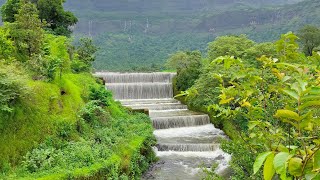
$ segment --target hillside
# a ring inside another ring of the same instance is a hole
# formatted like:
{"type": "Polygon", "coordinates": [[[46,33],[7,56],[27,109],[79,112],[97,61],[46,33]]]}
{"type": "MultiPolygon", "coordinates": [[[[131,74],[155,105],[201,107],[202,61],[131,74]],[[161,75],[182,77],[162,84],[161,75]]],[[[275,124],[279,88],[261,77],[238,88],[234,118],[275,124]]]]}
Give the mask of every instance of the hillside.
{"type": "Polygon", "coordinates": [[[106,69],[115,71],[120,70],[159,70],[167,58],[169,54],[178,50],[190,50],[199,49],[204,52],[207,43],[215,39],[218,35],[233,34],[240,34],[245,33],[252,39],[259,42],[264,41],[271,41],[277,39],[280,34],[291,30],[294,31],[305,24],[310,23],[320,25],[320,18],[317,12],[320,3],[315,0],[307,0],[301,3],[298,1],[267,1],[263,0],[259,1],[247,0],[238,1],[232,0],[227,1],[217,0],[204,0],[200,1],[182,0],[176,0],[150,1],[146,2],[141,0],[127,1],[81,1],[69,0],[65,5],[70,10],[76,13],[80,20],[75,29],[76,34],[80,34],[92,35],[100,47],[100,51],[97,54],[97,61],[95,65],[96,69],[106,69]]]}
{"type": "Polygon", "coordinates": [[[97,54],[97,60],[94,65],[96,69],[105,69],[115,71],[125,71],[132,70],[137,71],[160,70],[163,66],[164,61],[168,58],[168,55],[178,50],[190,50],[199,49],[204,53],[207,43],[215,39],[217,36],[229,34],[246,34],[252,39],[259,42],[276,40],[282,33],[296,30],[305,24],[309,24],[320,25],[320,16],[318,12],[320,2],[316,0],[245,0],[203,0],[199,1],[187,0],[164,0],[160,1],[152,0],[148,1],[140,0],[124,0],[118,1],[106,0],[67,0],[65,7],[69,10],[75,13],[79,20],[78,24],[74,28],[75,36],[92,35],[96,43],[100,48],[97,54]]]}

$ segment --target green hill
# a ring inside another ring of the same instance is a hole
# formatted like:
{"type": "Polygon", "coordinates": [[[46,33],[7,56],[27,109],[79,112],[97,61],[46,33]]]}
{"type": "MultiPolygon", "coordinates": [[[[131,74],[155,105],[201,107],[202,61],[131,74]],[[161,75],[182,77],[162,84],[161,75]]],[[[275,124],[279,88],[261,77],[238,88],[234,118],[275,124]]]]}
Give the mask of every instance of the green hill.
{"type": "Polygon", "coordinates": [[[92,35],[100,49],[97,55],[97,60],[94,65],[96,69],[104,69],[116,71],[123,70],[140,70],[144,71],[151,70],[160,70],[168,55],[178,50],[190,50],[199,49],[204,52],[208,42],[214,40],[217,36],[229,34],[246,34],[252,39],[259,42],[264,41],[271,41],[276,39],[283,33],[290,31],[294,31],[306,24],[320,25],[320,15],[318,12],[320,2],[316,0],[232,0],[201,0],[197,1],[189,0],[151,0],[147,1],[143,0],[120,0],[116,1],[108,0],[67,0],[65,7],[75,13],[79,19],[79,23],[74,28],[75,36],[92,35]]]}

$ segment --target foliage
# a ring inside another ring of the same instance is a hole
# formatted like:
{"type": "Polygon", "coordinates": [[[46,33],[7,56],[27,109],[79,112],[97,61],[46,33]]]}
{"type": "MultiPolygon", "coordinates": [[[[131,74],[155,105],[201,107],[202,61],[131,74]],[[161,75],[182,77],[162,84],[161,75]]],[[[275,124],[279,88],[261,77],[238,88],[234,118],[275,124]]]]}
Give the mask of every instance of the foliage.
{"type": "Polygon", "coordinates": [[[2,21],[5,22],[14,22],[15,20],[15,16],[13,15],[18,14],[18,12],[20,8],[20,0],[8,0],[1,8],[2,21]]]}
{"type": "Polygon", "coordinates": [[[8,60],[11,55],[14,54],[15,50],[15,47],[13,45],[13,41],[7,38],[9,36],[9,32],[1,27],[0,28],[0,60],[8,60]]]}
{"type": "Polygon", "coordinates": [[[97,51],[98,50],[96,46],[93,44],[93,40],[89,38],[81,38],[79,42],[79,45],[76,47],[77,59],[74,59],[73,63],[72,61],[72,68],[74,72],[90,72],[90,71],[92,68],[92,62],[96,61],[95,60],[95,56],[94,55],[97,51]]]}
{"type": "Polygon", "coordinates": [[[110,105],[112,101],[112,95],[111,91],[106,90],[104,86],[99,86],[98,88],[94,87],[90,87],[89,99],[92,100],[98,100],[100,105],[103,106],[110,106],[110,105]]]}
{"type": "MultiPolygon", "coordinates": [[[[45,33],[44,28],[48,27],[43,24],[44,20],[39,16],[34,4],[41,5],[40,16],[44,16],[43,11],[49,11],[47,19],[53,18],[50,22],[50,29],[57,25],[61,27],[68,28],[67,24],[72,20],[71,14],[65,14],[69,19],[63,18],[66,24],[55,24],[56,18],[62,18],[58,13],[63,11],[62,1],[39,1],[31,3],[23,1],[19,5],[19,9],[11,22],[5,22],[4,27],[0,27],[0,153],[0,179],[80,179],[84,178],[99,179],[107,177],[111,179],[124,178],[138,179],[151,162],[155,161],[155,156],[151,148],[155,143],[149,118],[145,115],[135,114],[128,112],[118,103],[113,100],[111,92],[105,90],[89,72],[93,59],[94,48],[91,41],[85,41],[86,47],[80,46],[79,51],[75,51],[68,37],[45,33]],[[78,70],[76,75],[72,66],[74,61],[85,63],[85,69],[78,70]]],[[[16,1],[9,1],[4,7],[8,13],[13,10],[9,8],[16,1]]],[[[58,26],[54,33],[61,33],[58,26]]]]}
{"type": "Polygon", "coordinates": [[[200,33],[195,36],[193,33],[175,33],[163,35],[156,34],[126,33],[120,32],[122,33],[103,33],[100,35],[93,38],[95,43],[99,49],[96,54],[96,60],[93,64],[93,67],[98,70],[124,71],[145,72],[164,71],[164,65],[169,56],[179,50],[182,51],[191,51],[197,49],[204,51],[207,43],[212,38],[204,34],[200,33]]]}
{"type": "Polygon", "coordinates": [[[205,66],[202,73],[194,86],[187,90],[181,95],[187,95],[187,101],[194,107],[206,107],[212,116],[218,119],[223,126],[227,120],[238,130],[238,136],[231,142],[222,143],[222,147],[225,151],[234,155],[230,165],[234,172],[233,177],[241,179],[272,179],[276,177],[283,179],[317,179],[319,175],[318,159],[319,145],[319,123],[317,117],[319,113],[317,100],[319,95],[318,66],[316,62],[317,54],[309,58],[300,54],[296,36],[290,32],[281,36],[274,46],[275,50],[269,51],[269,55],[262,55],[254,66],[248,63],[245,54],[242,58],[231,56],[222,56],[215,59],[205,66]],[[259,169],[263,166],[263,170],[260,174],[259,169]]]}
{"type": "Polygon", "coordinates": [[[300,39],[301,44],[302,42],[304,54],[305,53],[308,56],[312,56],[314,48],[320,46],[320,30],[318,27],[310,25],[306,25],[298,31],[298,36],[300,39]]]}
{"type": "Polygon", "coordinates": [[[47,170],[51,168],[56,165],[58,160],[59,156],[61,156],[61,152],[53,148],[50,148],[46,149],[35,149],[31,151],[33,152],[28,152],[25,157],[25,161],[23,161],[23,166],[30,172],[34,172],[42,170],[47,170]]]}
{"type": "Polygon", "coordinates": [[[23,96],[28,92],[23,92],[27,90],[23,84],[22,82],[25,77],[18,71],[14,71],[17,69],[13,66],[15,65],[9,66],[7,66],[1,63],[0,64],[0,111],[3,113],[11,113],[16,102],[23,96]]]}
{"type": "Polygon", "coordinates": [[[213,164],[209,170],[207,167],[204,167],[206,166],[202,167],[200,166],[202,170],[205,174],[204,178],[203,176],[202,179],[205,180],[213,180],[211,179],[218,180],[223,180],[223,178],[218,175],[215,171],[218,166],[218,164],[213,164]]]}
{"type": "Polygon", "coordinates": [[[94,125],[98,125],[100,123],[106,124],[108,120],[110,115],[104,111],[102,107],[98,105],[101,103],[98,101],[90,101],[81,109],[79,113],[79,117],[83,120],[84,120],[88,123],[90,123],[94,125]]]}
{"type": "Polygon", "coordinates": [[[281,37],[275,44],[279,59],[281,62],[296,63],[302,63],[298,61],[302,60],[300,59],[300,55],[298,52],[299,46],[297,42],[298,38],[296,35],[291,32],[288,32],[288,33],[281,35],[281,37]]]}
{"type": "Polygon", "coordinates": [[[277,40],[279,35],[291,31],[295,32],[306,24],[320,25],[320,13],[318,13],[319,0],[282,0],[243,0],[239,1],[229,0],[225,1],[217,0],[188,1],[184,0],[164,0],[156,2],[139,0],[129,1],[97,1],[73,0],[68,0],[65,4],[65,8],[71,10],[79,17],[79,21],[74,29],[76,37],[81,37],[84,35],[91,35],[99,49],[96,55],[96,61],[93,67],[99,70],[120,71],[161,71],[164,69],[163,65],[170,55],[178,51],[199,50],[204,53],[208,43],[212,41],[218,36],[246,34],[251,39],[257,42],[271,42],[277,40]],[[158,68],[152,68],[153,63],[158,68]]]}
{"type": "Polygon", "coordinates": [[[177,82],[176,87],[178,91],[184,91],[191,87],[200,74],[201,62],[201,52],[199,51],[195,51],[189,52],[191,51],[183,52],[180,51],[170,56],[166,65],[168,69],[175,69],[177,72],[176,80],[177,82]]]}
{"type": "Polygon", "coordinates": [[[31,57],[40,53],[42,44],[43,44],[44,33],[43,28],[42,30],[43,25],[38,16],[38,12],[35,6],[31,3],[24,3],[21,8],[15,16],[16,21],[11,23],[7,23],[6,26],[9,31],[11,40],[14,42],[14,45],[17,49],[19,56],[23,56],[17,60],[23,61],[27,57],[31,58],[31,57]]]}
{"type": "Polygon", "coordinates": [[[270,42],[265,42],[267,43],[260,43],[256,44],[248,49],[245,50],[245,53],[242,58],[246,61],[248,62],[248,64],[256,66],[254,67],[259,67],[260,63],[260,62],[256,60],[258,56],[259,57],[262,57],[260,56],[265,55],[269,57],[275,57],[277,54],[276,47],[275,49],[275,44],[270,42]]]}
{"type": "Polygon", "coordinates": [[[36,4],[39,11],[39,15],[40,19],[45,19],[48,24],[48,28],[53,31],[53,33],[57,35],[70,36],[72,32],[69,27],[74,25],[77,23],[78,19],[69,11],[65,11],[63,7],[63,5],[64,1],[58,0],[36,0],[36,4]]]}
{"type": "Polygon", "coordinates": [[[64,10],[63,5],[64,1],[56,0],[22,0],[24,1],[16,0],[8,0],[2,7],[1,11],[4,22],[13,22],[17,20],[15,16],[19,13],[19,11],[26,2],[35,4],[35,5],[39,12],[39,19],[46,21],[47,23],[46,28],[54,34],[59,35],[69,36],[73,32],[68,27],[75,25],[78,21],[76,17],[70,12],[64,10]]]}
{"type": "Polygon", "coordinates": [[[208,59],[213,60],[220,56],[228,55],[232,56],[239,57],[241,58],[244,54],[246,49],[250,48],[254,45],[253,41],[248,39],[245,35],[242,35],[238,36],[223,36],[219,37],[214,41],[208,44],[208,59]]]}

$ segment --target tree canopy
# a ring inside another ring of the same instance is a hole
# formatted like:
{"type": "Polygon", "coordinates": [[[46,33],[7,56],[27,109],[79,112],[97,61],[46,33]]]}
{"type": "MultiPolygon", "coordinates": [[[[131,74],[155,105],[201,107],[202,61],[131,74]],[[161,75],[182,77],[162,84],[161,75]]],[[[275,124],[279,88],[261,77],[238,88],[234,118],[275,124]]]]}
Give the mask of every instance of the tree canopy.
{"type": "Polygon", "coordinates": [[[300,39],[300,41],[303,46],[302,48],[303,48],[304,53],[308,56],[312,56],[313,52],[313,51],[316,47],[320,46],[320,28],[317,27],[312,25],[306,25],[298,31],[298,36],[300,39]]]}
{"type": "Polygon", "coordinates": [[[31,2],[36,5],[39,12],[39,17],[46,25],[46,29],[54,34],[58,35],[62,35],[69,36],[72,32],[70,27],[76,24],[78,20],[70,11],[65,11],[63,5],[65,1],[57,0],[9,0],[1,7],[2,18],[4,22],[15,22],[15,16],[19,11],[24,1],[31,2]]]}

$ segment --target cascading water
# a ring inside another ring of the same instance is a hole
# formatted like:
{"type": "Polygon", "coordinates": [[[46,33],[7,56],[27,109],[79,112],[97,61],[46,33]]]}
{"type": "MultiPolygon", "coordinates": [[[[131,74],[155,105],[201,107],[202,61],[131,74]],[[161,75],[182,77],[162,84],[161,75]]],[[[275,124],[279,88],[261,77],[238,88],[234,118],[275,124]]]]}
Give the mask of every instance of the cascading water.
{"type": "Polygon", "coordinates": [[[219,164],[216,170],[221,175],[226,174],[227,164],[231,157],[219,148],[218,139],[225,137],[222,131],[216,128],[211,124],[208,115],[191,111],[184,105],[173,98],[172,78],[175,76],[175,73],[108,73],[103,72],[95,74],[106,82],[106,88],[113,92],[115,99],[119,100],[123,106],[129,107],[133,109],[148,109],[151,120],[155,129],[154,133],[158,143],[154,149],[160,160],[150,171],[146,173],[143,179],[151,179],[168,180],[173,179],[189,180],[201,179],[201,174],[200,165],[209,167],[215,163],[219,164]]]}

